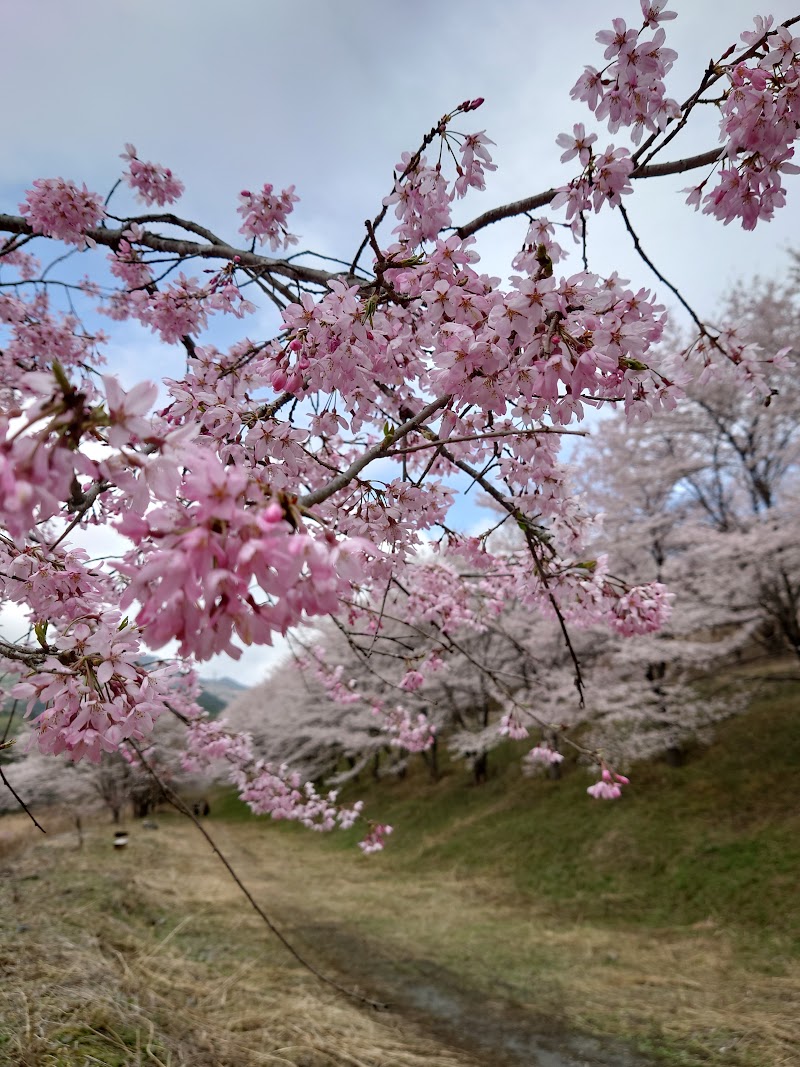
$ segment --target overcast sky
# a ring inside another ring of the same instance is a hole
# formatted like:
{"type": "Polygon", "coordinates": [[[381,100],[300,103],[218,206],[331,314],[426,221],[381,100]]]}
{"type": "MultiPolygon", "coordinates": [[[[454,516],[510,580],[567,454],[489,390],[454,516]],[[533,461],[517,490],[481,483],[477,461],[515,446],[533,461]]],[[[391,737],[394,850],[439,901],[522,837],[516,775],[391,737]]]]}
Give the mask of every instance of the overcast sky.
{"type": "MultiPolygon", "coordinates": [[[[347,258],[361,240],[364,221],[390,189],[392,168],[403,150],[412,150],[439,116],[465,98],[486,97],[484,107],[456,123],[462,133],[484,128],[494,141],[497,167],[484,194],[473,194],[459,208],[459,222],[493,206],[569,180],[572,165],[561,166],[554,138],[580,120],[593,129],[590,113],[568,96],[585,63],[601,66],[602,53],[593,36],[617,15],[638,26],[641,18],[637,0],[570,0],[569,4],[542,0],[407,0],[393,3],[362,0],[119,0],[6,0],[3,7],[5,96],[4,151],[0,159],[0,210],[16,212],[23,190],[37,177],[69,177],[105,194],[118,175],[124,142],[134,142],[141,157],[169,165],[188,188],[179,210],[237,242],[236,195],[241,188],[295,184],[300,199],[291,225],[305,247],[347,258]]],[[[712,316],[722,293],[736,280],[785,270],[785,249],[800,236],[800,181],[789,179],[789,205],[772,224],[760,224],[753,234],[693,214],[677,191],[691,182],[686,176],[639,183],[629,211],[649,254],[704,315],[712,316]]],[[[748,0],[674,0],[680,18],[667,24],[668,42],[680,54],[667,88],[680,101],[689,95],[710,58],[721,55],[758,13],[773,13],[779,21],[797,12],[787,0],[753,8],[748,0]]],[[[602,272],[614,270],[649,287],[655,281],[631,250],[629,237],[610,211],[589,229],[590,267],[602,272]]],[[[125,380],[147,376],[162,359],[150,334],[132,325],[117,348],[125,380]]],[[[524,222],[497,224],[478,246],[491,272],[503,274],[524,233],[524,222]]],[[[701,129],[673,141],[671,159],[716,145],[714,109],[706,107],[701,129]]],[[[255,682],[264,668],[260,653],[250,653],[234,674],[255,682]]],[[[627,143],[598,129],[600,146],[627,143]]]]}

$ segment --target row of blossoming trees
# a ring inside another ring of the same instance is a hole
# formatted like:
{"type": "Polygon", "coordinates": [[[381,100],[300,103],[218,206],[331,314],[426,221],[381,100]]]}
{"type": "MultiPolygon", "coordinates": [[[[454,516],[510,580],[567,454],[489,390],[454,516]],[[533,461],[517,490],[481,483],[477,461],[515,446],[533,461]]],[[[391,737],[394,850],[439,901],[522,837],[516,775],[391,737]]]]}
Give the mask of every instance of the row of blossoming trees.
{"type": "MultiPolygon", "coordinates": [[[[440,118],[414,151],[403,153],[384,203],[335,266],[307,252],[290,256],[295,190],[242,190],[238,244],[170,210],[184,189],[175,175],[126,146],[122,181],[107,198],[61,177],[34,180],[16,214],[0,215],[0,316],[4,330],[0,432],[0,589],[5,600],[25,609],[28,636],[6,634],[0,644],[19,701],[39,708],[34,735],[40,751],[93,761],[120,750],[145,767],[155,720],[172,714],[186,725],[190,765],[221,756],[253,810],[327,829],[363,817],[301,782],[295,772],[257,759],[249,741],[202,717],[185,670],[220,652],[238,657],[240,644],[268,644],[303,621],[325,617],[373,654],[392,626],[413,628],[413,666],[397,682],[406,692],[437,676],[506,603],[556,619],[571,667],[573,702],[586,699],[571,627],[598,623],[625,637],[656,631],[669,616],[669,594],[658,580],[636,585],[587,555],[588,516],[570,491],[558,453],[563,437],[578,432],[587,408],[613,405],[635,422],[678,404],[690,384],[732,370],[737,391],[768,398],[779,353],[759,350],[733,329],[720,332],[702,325],[684,346],[661,346],[667,314],[650,291],[589,270],[586,235],[596,212],[615,212],[632,231],[625,205],[641,182],[688,173],[688,204],[718,219],[753,229],[783,205],[800,110],[800,39],[763,17],[703,72],[695,92],[682,104],[669,97],[665,81],[676,55],[666,44],[664,0],[643,1],[634,27],[619,18],[598,34],[603,66],[585,68],[572,93],[618,142],[606,146],[581,124],[557,139],[572,173],[564,185],[453,222],[460,199],[487,184],[491,140],[467,126],[482,100],[465,101],[440,118]],[[98,311],[109,324],[134,320],[186,354],[184,376],[128,389],[102,368],[105,338],[96,325],[98,311]],[[259,299],[278,307],[282,324],[275,336],[216,348],[209,332],[218,316],[246,319],[259,299]],[[487,226],[516,219],[521,244],[507,283],[482,273],[476,240],[487,226]],[[719,109],[719,142],[688,158],[680,156],[680,136],[701,103],[719,109]],[[475,485],[496,508],[482,533],[465,536],[451,518],[453,503],[475,485]],[[87,526],[110,527],[126,547],[93,559],[80,543],[87,526]],[[77,282],[44,263],[62,256],[65,247],[80,254],[88,276],[77,282]],[[145,666],[145,650],[177,651],[180,660],[145,666]],[[558,222],[578,245],[576,262],[555,236],[558,222]],[[518,534],[494,549],[490,538],[501,522],[518,534]],[[197,258],[210,264],[200,275],[186,273],[197,258]],[[129,192],[146,206],[141,211],[123,200],[129,192]]],[[[504,728],[517,734],[538,719],[516,685],[470,653],[490,699],[505,702],[504,728]]],[[[375,717],[400,743],[413,748],[430,744],[429,725],[386,700],[375,717]]],[[[625,779],[600,759],[595,795],[617,796],[625,779]]],[[[370,828],[365,848],[380,847],[381,827],[370,828]]],[[[330,687],[349,683],[318,663],[330,687]]],[[[546,740],[535,758],[555,759],[546,740]]]]}
{"type": "MultiPolygon", "coordinates": [[[[264,683],[241,696],[230,709],[231,721],[253,733],[258,750],[277,753],[315,777],[347,778],[371,767],[373,773],[404,773],[408,751],[418,747],[435,775],[441,745],[470,760],[476,781],[486,775],[488,752],[508,735],[538,739],[525,760],[527,767],[559,773],[565,731],[580,729],[584,757],[600,752],[621,769],[637,759],[662,754],[678,762],[688,741],[707,736],[711,724],[745,708],[751,688],[734,669],[743,658],[751,662],[746,676],[759,675],[752,663],[764,654],[800,656],[800,549],[796,540],[800,455],[800,380],[796,339],[800,317],[795,266],[787,283],[760,283],[733,291],[723,309],[723,319],[737,321],[747,339],[767,350],[786,350],[787,367],[773,375],[770,400],[742,393],[731,374],[719,372],[713,381],[686,387],[686,398],[675,410],[632,425],[620,414],[605,418],[572,456],[572,470],[587,507],[602,514],[584,567],[604,566],[642,581],[663,581],[677,590],[669,619],[657,632],[631,640],[589,619],[576,620],[569,634],[585,680],[585,706],[574,699],[574,666],[556,621],[484,594],[436,670],[418,673],[415,663],[453,610],[453,593],[470,564],[458,559],[427,614],[405,623],[397,613],[397,598],[382,605],[381,631],[360,635],[328,627],[293,636],[293,654],[264,683]],[[394,705],[394,729],[380,729],[386,703],[394,705]],[[539,722],[532,730],[527,709],[535,709],[539,722]],[[410,724],[417,726],[413,738],[399,732],[410,724]]],[[[489,545],[497,552],[521,541],[520,529],[506,525],[493,534],[489,545]]],[[[443,564],[433,553],[420,563],[420,587],[429,588],[426,570],[443,564]]]]}

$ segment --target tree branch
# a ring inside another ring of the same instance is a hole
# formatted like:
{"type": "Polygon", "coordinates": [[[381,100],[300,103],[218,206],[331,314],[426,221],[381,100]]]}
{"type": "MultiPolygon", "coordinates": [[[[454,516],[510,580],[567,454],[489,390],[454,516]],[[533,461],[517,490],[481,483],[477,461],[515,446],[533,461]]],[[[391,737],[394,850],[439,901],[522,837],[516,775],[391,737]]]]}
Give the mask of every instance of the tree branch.
{"type": "Polygon", "coordinates": [[[512,437],[533,437],[551,434],[587,437],[590,432],[586,430],[578,430],[555,427],[542,426],[537,428],[485,432],[487,433],[459,436],[453,436],[445,439],[433,438],[424,443],[406,447],[388,452],[387,456],[407,455],[415,452],[442,445],[471,442],[479,444],[484,441],[512,437]]]}
{"type": "Polygon", "coordinates": [[[298,504],[303,507],[310,507],[324,501],[348,484],[369,464],[375,460],[390,453],[395,443],[422,424],[439,409],[447,405],[453,397],[445,395],[430,402],[416,415],[389,433],[385,437],[356,460],[343,472],[326,485],[299,499],[298,504]]]}
{"type": "Polygon", "coordinates": [[[672,292],[691,317],[701,334],[707,337],[719,348],[718,342],[709,332],[705,325],[674,284],[670,282],[658,269],[643,249],[638,236],[633,228],[626,210],[620,202],[618,208],[626,228],[633,241],[635,250],[643,261],[663,284],[672,292]]]}
{"type": "MultiPolygon", "coordinates": [[[[286,277],[294,281],[302,281],[328,288],[332,280],[342,280],[359,285],[363,284],[364,279],[345,272],[333,272],[263,256],[245,249],[239,249],[219,240],[202,244],[189,240],[169,237],[145,231],[134,243],[156,251],[176,254],[182,258],[193,257],[231,261],[238,260],[243,267],[248,267],[270,274],[275,274],[286,277]]],[[[123,238],[127,225],[119,229],[99,227],[87,231],[86,236],[100,245],[116,249],[123,238]]],[[[0,231],[17,234],[37,236],[24,218],[0,213],[0,231]]],[[[193,232],[211,233],[191,223],[186,227],[193,232]]],[[[177,225],[182,224],[183,220],[178,220],[177,225]]]]}
{"type": "Polygon", "coordinates": [[[352,999],[378,1010],[386,1010],[388,1005],[365,996],[353,990],[348,989],[320,971],[300,954],[258,903],[244,884],[229,861],[225,856],[202,824],[180,797],[158,775],[148,763],[137,744],[131,740],[127,741],[135,750],[144,767],[162,791],[169,804],[191,821],[199,831],[251,906],[270,931],[299,963],[319,980],[352,999]]]}
{"type": "MultiPolygon", "coordinates": [[[[535,210],[548,205],[555,197],[559,190],[552,188],[533,196],[491,209],[465,225],[456,228],[456,233],[463,239],[496,222],[535,210]]],[[[630,177],[637,179],[668,176],[710,165],[717,161],[724,152],[724,146],[719,146],[706,152],[684,159],[638,167],[632,171],[630,177]]]]}
{"type": "Polygon", "coordinates": [[[46,656],[45,652],[39,650],[23,648],[15,644],[6,641],[0,637],[0,653],[10,659],[25,663],[29,667],[37,666],[42,663],[46,656]]]}

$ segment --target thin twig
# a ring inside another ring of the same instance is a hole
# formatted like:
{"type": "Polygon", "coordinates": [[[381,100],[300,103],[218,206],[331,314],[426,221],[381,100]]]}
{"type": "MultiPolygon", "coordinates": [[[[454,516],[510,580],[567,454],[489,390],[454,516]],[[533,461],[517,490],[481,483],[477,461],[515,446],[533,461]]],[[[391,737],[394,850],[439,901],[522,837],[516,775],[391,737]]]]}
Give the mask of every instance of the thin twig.
{"type": "Polygon", "coordinates": [[[434,438],[424,443],[409,446],[386,453],[386,457],[410,454],[425,449],[464,442],[479,443],[483,441],[509,437],[527,437],[552,434],[561,435],[588,436],[589,431],[569,429],[561,427],[541,427],[526,429],[514,429],[503,431],[492,431],[481,434],[458,436],[452,436],[446,439],[434,438]]]}
{"type": "Polygon", "coordinates": [[[75,516],[56,540],[48,547],[48,551],[52,552],[72,531],[81,521],[94,504],[100,495],[111,487],[111,483],[101,481],[97,483],[85,494],[84,499],[77,511],[75,516]]]}
{"type": "Polygon", "coordinates": [[[25,812],[40,831],[46,834],[46,830],[38,821],[22,799],[17,793],[11,785],[4,773],[1,765],[0,768],[0,778],[6,787],[11,793],[19,805],[25,812]]]}
{"type": "Polygon", "coordinates": [[[19,704],[19,699],[14,699],[12,703],[11,710],[8,717],[2,737],[0,740],[0,747],[5,746],[9,736],[12,723],[16,714],[17,708],[19,704]]]}
{"type": "Polygon", "coordinates": [[[551,590],[547,574],[537,552],[537,547],[531,530],[526,526],[523,532],[538,575],[558,621],[560,629],[574,668],[574,681],[579,697],[579,706],[582,711],[585,707],[585,692],[581,666],[575,649],[563,614],[557,600],[551,590]]]}
{"type": "MultiPolygon", "coordinates": [[[[424,137],[419,147],[399,176],[393,175],[393,189],[409,175],[418,165],[425,150],[433,141],[437,135],[443,135],[445,126],[452,116],[448,115],[442,117],[439,121],[424,137]]],[[[361,255],[370,241],[370,235],[374,241],[374,232],[386,216],[388,209],[388,204],[384,203],[381,210],[372,221],[365,220],[365,226],[367,232],[358,249],[350,266],[350,274],[354,276],[361,255]]]]}
{"type": "Polygon", "coordinates": [[[163,781],[149,764],[134,741],[129,741],[147,771],[162,791],[169,804],[190,820],[205,839],[209,846],[228,872],[231,878],[270,931],[299,963],[319,980],[348,997],[378,1010],[386,1010],[388,1005],[365,996],[347,988],[323,973],[302,956],[257,902],[206,829],[181,798],[163,781]]]}
{"type": "Polygon", "coordinates": [[[656,276],[675,296],[688,313],[702,334],[713,340],[705,325],[674,284],[669,281],[658,269],[643,249],[638,236],[633,228],[626,210],[620,202],[618,209],[628,232],[633,241],[635,250],[640,257],[656,276]]]}

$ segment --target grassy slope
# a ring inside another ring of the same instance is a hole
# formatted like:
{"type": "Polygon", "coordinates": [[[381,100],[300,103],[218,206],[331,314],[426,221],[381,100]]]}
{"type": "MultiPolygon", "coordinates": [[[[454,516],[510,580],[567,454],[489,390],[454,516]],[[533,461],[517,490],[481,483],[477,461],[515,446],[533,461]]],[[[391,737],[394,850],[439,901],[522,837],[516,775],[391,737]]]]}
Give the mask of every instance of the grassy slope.
{"type": "MultiPolygon", "coordinates": [[[[366,797],[369,815],[397,827],[386,853],[372,859],[375,880],[400,899],[416,883],[471,886],[475,900],[467,913],[444,893],[424,911],[412,914],[402,903],[383,910],[354,893],[354,906],[340,898],[337,918],[357,922],[380,941],[407,950],[412,925],[425,932],[427,954],[488,992],[501,985],[513,999],[534,1004],[574,1025],[620,1034],[672,1064],[800,1065],[800,818],[797,791],[800,767],[800,686],[776,683],[764,688],[748,714],[721,726],[711,747],[693,751],[681,769],[658,763],[636,766],[624,799],[615,803],[595,802],[584,793],[590,780],[582,767],[570,766],[560,782],[522,777],[517,756],[524,746],[508,745],[494,757],[494,775],[486,785],[471,786],[463,767],[448,767],[440,782],[431,783],[420,764],[404,780],[352,786],[350,794],[366,797]]],[[[316,852],[338,852],[342,863],[356,836],[339,834],[312,842],[316,852]]],[[[221,817],[247,819],[234,798],[227,799],[221,817]]],[[[303,831],[285,826],[279,832],[300,843],[303,831]]]]}
{"type": "MultiPolygon", "coordinates": [[[[800,773],[800,687],[781,684],[763,692],[747,715],[722,725],[712,746],[694,751],[680,769],[657,763],[636,766],[624,798],[616,803],[595,802],[584,794],[590,779],[582,768],[568,766],[561,782],[522,777],[517,756],[524,746],[508,745],[496,754],[490,782],[472,787],[462,766],[447,767],[440,782],[431,783],[423,766],[416,765],[404,780],[350,786],[350,794],[366,798],[369,815],[397,827],[383,861],[387,866],[490,876],[541,903],[548,902],[559,916],[615,925],[656,926],[716,922],[764,944],[764,955],[800,955],[800,908],[797,895],[800,876],[800,807],[796,798],[800,773]]],[[[336,835],[325,842],[332,849],[351,847],[354,836],[336,835]]],[[[227,814],[236,818],[238,803],[228,800],[227,814]]]]}
{"type": "MultiPolygon", "coordinates": [[[[513,745],[496,754],[492,780],[478,788],[469,785],[463,767],[450,767],[439,783],[430,783],[419,766],[403,781],[352,789],[367,798],[370,815],[398,826],[387,853],[366,858],[353,848],[354,835],[313,836],[297,828],[253,819],[231,796],[216,798],[209,827],[261,901],[310,957],[370,990],[402,993],[423,982],[485,1008],[477,1021],[502,1017],[502,1001],[566,1027],[619,1035],[674,1067],[800,1067],[800,920],[797,897],[800,863],[800,817],[795,793],[800,753],[799,691],[775,685],[746,716],[720,728],[717,742],[677,770],[658,764],[636,767],[627,797],[607,805],[586,797],[587,773],[572,766],[560,783],[522,778],[513,745]]],[[[39,843],[20,861],[6,860],[14,880],[0,884],[0,963],[8,973],[0,998],[0,1062],[42,1067],[147,1063],[209,1065],[277,1062],[315,1066],[352,1062],[386,1065],[463,1062],[460,1055],[410,1035],[402,1045],[363,1016],[329,1015],[345,1008],[295,968],[258,927],[191,827],[166,815],[157,834],[135,828],[129,853],[110,857],[110,829],[92,831],[86,849],[76,852],[69,836],[39,843]],[[310,1021],[320,1018],[324,1031],[309,1037],[310,1021]],[[289,999],[278,993],[289,975],[289,999]],[[306,1060],[310,1044],[324,1053],[306,1060]]]]}

